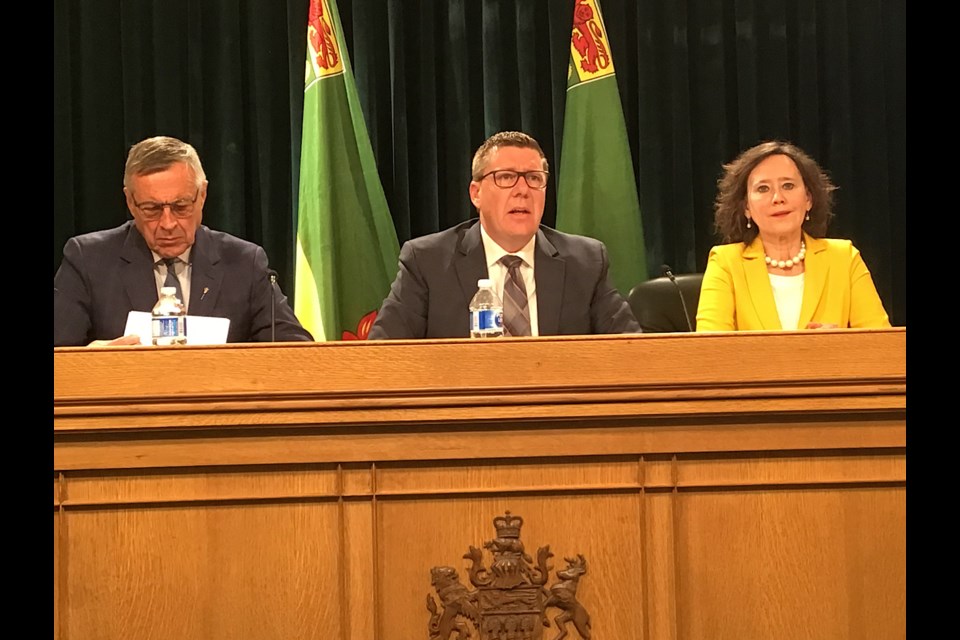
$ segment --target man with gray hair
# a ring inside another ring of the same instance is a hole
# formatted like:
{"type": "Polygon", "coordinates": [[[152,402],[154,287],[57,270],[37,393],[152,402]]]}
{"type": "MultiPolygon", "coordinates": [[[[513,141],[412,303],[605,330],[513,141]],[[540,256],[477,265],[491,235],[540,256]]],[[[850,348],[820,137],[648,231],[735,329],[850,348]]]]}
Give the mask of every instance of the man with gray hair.
{"type": "Polygon", "coordinates": [[[229,318],[227,342],[266,342],[275,337],[277,341],[313,341],[312,335],[301,326],[279,287],[269,279],[268,257],[262,247],[223,232],[215,231],[202,224],[203,207],[206,199],[208,183],[196,150],[189,144],[172,137],[157,136],[135,143],[128,153],[123,181],[126,203],[133,219],[115,228],[76,236],[67,241],[54,283],[54,346],[96,346],[140,344],[140,335],[123,335],[129,311],[149,312],[157,301],[160,288],[169,280],[177,284],[190,315],[229,318]]]}

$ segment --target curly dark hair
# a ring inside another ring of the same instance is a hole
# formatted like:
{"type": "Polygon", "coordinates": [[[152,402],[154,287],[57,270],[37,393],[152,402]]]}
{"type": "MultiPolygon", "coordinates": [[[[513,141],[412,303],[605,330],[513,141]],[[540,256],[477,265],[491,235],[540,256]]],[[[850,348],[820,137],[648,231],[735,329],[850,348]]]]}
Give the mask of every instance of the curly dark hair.
{"type": "Polygon", "coordinates": [[[775,140],[763,142],[743,152],[733,161],[723,166],[724,174],[718,181],[718,192],[714,203],[715,223],[716,232],[728,243],[737,242],[751,243],[759,233],[756,224],[747,229],[745,215],[748,177],[756,166],[768,157],[774,155],[784,155],[792,159],[796,165],[805,186],[811,197],[812,207],[809,212],[809,219],[803,222],[802,229],[812,237],[823,237],[833,215],[833,193],[837,188],[817,162],[801,149],[790,142],[775,140]]]}

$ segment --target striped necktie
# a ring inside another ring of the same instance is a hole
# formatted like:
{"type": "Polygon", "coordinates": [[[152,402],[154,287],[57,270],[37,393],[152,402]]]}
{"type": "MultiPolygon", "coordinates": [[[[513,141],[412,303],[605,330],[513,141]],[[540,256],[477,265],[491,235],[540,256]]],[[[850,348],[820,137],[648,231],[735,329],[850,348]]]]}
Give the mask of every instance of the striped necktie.
{"type": "Polygon", "coordinates": [[[511,255],[505,255],[499,261],[506,266],[508,270],[503,289],[504,294],[503,305],[503,322],[506,335],[511,336],[531,336],[531,326],[527,294],[522,276],[520,272],[520,266],[523,261],[519,256],[511,255]]]}
{"type": "Polygon", "coordinates": [[[176,274],[175,265],[178,259],[176,258],[167,258],[163,260],[166,266],[166,277],[163,287],[174,287],[176,290],[176,294],[181,303],[185,305],[186,301],[184,300],[180,282],[176,274]]]}

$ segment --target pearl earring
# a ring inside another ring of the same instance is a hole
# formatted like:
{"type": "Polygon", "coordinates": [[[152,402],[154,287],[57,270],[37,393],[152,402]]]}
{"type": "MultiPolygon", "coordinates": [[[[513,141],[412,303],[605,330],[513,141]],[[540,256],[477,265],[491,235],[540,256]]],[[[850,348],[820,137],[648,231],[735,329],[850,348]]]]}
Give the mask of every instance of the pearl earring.
{"type": "Polygon", "coordinates": [[[751,218],[747,218],[747,222],[746,227],[748,229],[752,228],[751,218]]]}
{"type": "Polygon", "coordinates": [[[808,221],[810,220],[810,216],[808,211],[805,218],[806,221],[808,221]]]}

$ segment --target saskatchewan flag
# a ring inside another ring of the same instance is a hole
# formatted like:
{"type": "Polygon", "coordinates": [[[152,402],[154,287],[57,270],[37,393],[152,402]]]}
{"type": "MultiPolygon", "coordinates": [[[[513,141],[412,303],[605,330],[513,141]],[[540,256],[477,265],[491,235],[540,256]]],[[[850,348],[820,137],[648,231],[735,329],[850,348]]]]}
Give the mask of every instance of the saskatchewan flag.
{"type": "Polygon", "coordinates": [[[633,286],[647,278],[644,237],[632,160],[610,47],[598,0],[575,0],[569,69],[557,194],[557,228],[563,231],[593,237],[604,242],[609,252],[611,281],[625,297],[633,286]]]}
{"type": "Polygon", "coordinates": [[[398,240],[377,170],[344,40],[335,0],[311,0],[308,14],[306,64],[299,191],[294,309],[298,318],[317,340],[365,339],[396,272],[399,250],[398,240]]]}

